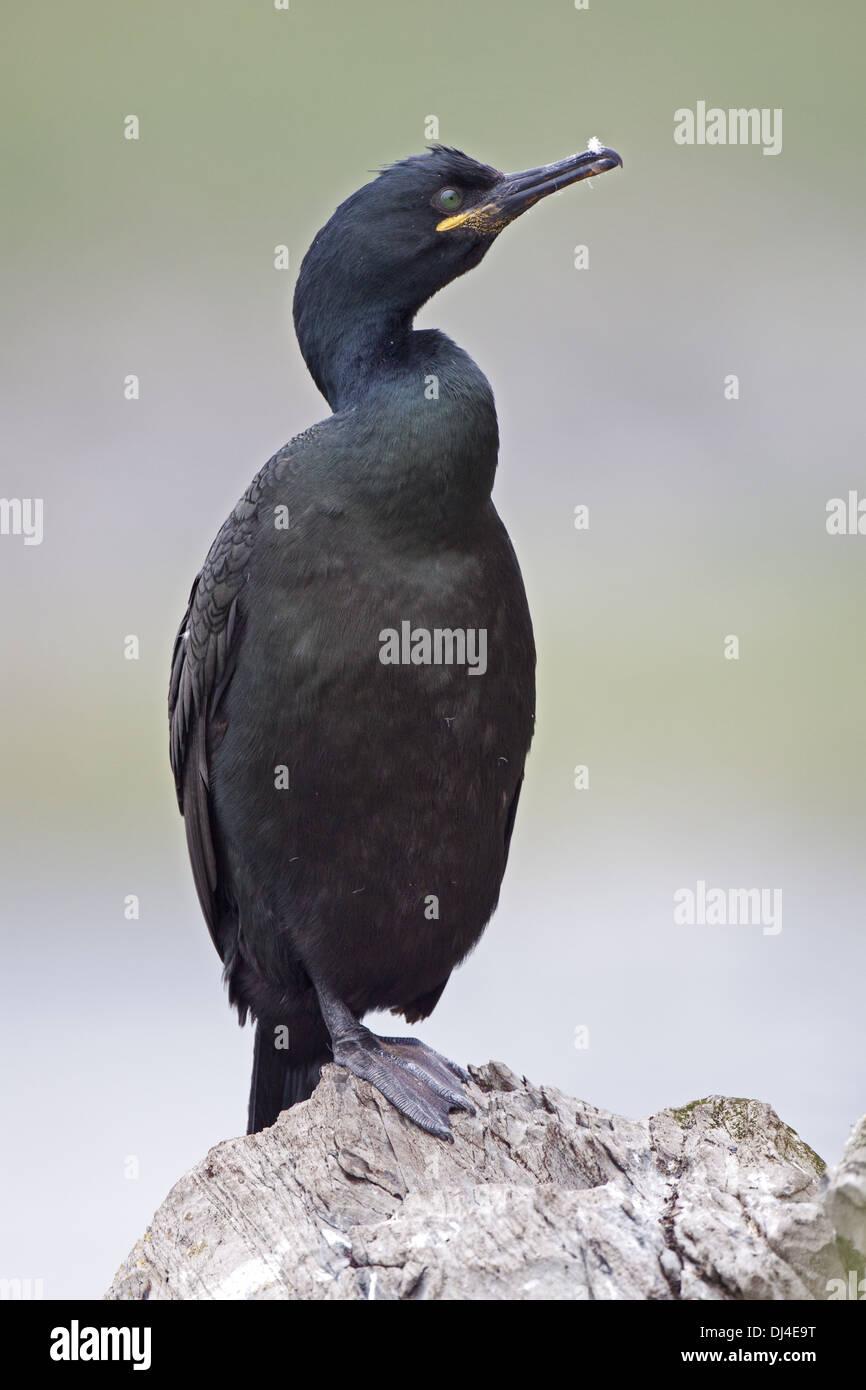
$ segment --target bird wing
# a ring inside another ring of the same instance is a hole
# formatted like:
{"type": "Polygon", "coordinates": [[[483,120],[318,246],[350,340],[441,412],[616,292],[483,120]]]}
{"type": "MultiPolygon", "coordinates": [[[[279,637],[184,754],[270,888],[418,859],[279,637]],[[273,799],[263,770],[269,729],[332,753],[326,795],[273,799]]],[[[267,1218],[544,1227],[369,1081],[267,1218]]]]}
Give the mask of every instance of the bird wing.
{"type": "Polygon", "coordinates": [[[258,512],[268,469],[258,475],[221,528],[192,587],[188,605],[174,644],[169,695],[170,755],[179,807],[185,822],[189,853],[197,892],[212,938],[222,956],[225,943],[220,940],[221,905],[210,798],[209,761],[225,732],[225,723],[220,721],[220,705],[235,668],[243,630],[242,594],[258,527],[258,512]]]}

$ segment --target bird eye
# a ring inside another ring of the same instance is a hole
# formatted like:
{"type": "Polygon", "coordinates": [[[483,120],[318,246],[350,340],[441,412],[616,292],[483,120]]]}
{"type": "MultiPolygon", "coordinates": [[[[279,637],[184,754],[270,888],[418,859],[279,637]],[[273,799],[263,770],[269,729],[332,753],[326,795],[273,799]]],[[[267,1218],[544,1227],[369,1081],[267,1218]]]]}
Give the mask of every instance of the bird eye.
{"type": "Polygon", "coordinates": [[[463,200],[460,192],[453,188],[450,187],[440,190],[436,197],[436,205],[443,210],[450,212],[456,211],[460,206],[463,200]]]}

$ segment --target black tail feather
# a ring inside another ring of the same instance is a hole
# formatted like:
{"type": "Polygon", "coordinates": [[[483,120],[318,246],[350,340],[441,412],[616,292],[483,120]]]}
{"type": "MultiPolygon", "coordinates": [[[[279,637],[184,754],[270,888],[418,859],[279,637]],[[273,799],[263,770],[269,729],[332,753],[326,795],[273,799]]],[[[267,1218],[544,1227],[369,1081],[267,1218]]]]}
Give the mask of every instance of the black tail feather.
{"type": "Polygon", "coordinates": [[[319,1081],[322,1066],[330,1057],[324,1056],[311,1061],[294,1059],[290,1050],[282,1050],[274,1046],[273,1032],[256,1025],[253,1068],[249,1104],[247,1133],[252,1134],[272,1125],[283,1110],[310,1098],[319,1081]]]}

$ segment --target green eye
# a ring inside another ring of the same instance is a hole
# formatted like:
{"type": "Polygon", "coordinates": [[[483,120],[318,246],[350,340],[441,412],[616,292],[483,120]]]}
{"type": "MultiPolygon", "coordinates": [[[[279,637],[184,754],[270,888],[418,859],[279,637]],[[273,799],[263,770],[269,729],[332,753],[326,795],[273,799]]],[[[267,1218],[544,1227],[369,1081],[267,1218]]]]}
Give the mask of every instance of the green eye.
{"type": "Polygon", "coordinates": [[[443,210],[450,212],[456,211],[460,206],[462,202],[462,195],[458,190],[449,187],[442,190],[438,193],[436,201],[438,206],[443,210]]]}

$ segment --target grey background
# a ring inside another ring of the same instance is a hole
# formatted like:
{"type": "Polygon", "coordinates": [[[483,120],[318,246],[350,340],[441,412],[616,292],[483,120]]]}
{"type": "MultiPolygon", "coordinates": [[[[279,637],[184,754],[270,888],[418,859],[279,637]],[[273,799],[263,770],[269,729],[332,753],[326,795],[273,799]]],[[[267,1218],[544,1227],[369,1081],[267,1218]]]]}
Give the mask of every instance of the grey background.
{"type": "Polygon", "coordinates": [[[862,446],[863,10],[853,3],[603,3],[367,3],[294,0],[288,14],[261,3],[87,3],[49,3],[8,15],[3,53],[3,444],[0,495],[45,498],[44,544],[0,536],[2,612],[3,1164],[0,1276],[43,1279],[46,1295],[98,1297],[169,1187],[211,1145],[244,1129],[252,1036],[234,1023],[194,894],[168,768],[165,700],[171,642],[193,577],[219,524],[258,468],[287,438],[327,412],[302,364],[289,323],[294,275],[313,233],[374,166],[424,148],[424,117],[438,115],[442,140],[507,170],[560,158],[595,135],[622,152],[625,169],[552,198],[505,233],[482,266],[425,307],[419,323],[442,327],[477,357],[496,389],[503,441],[496,497],[524,567],[540,652],[538,726],[499,913],[420,1034],[458,1060],[497,1059],[603,1107],[635,1116],[713,1092],[763,1097],[830,1161],[864,1106],[863,537],[827,537],[825,502],[865,483],[862,446]],[[673,112],[696,104],[784,108],[783,152],[674,145],[673,112]],[[672,893],[702,878],[714,886],[782,888],[784,929],[673,926],[672,893]],[[290,272],[273,270],[274,244],[290,246],[290,272]],[[573,507],[591,506],[590,532],[574,531],[573,507]],[[140,375],[141,400],[123,400],[123,377],[140,375]],[[741,660],[723,660],[725,634],[739,634],[741,660]],[[723,377],[739,374],[741,400],[724,401],[723,377]],[[574,764],[590,765],[590,790],[573,789],[574,764]],[[137,144],[121,138],[128,112],[142,121],[137,144]],[[141,638],[140,661],[122,658],[127,633],[141,638]],[[590,270],[573,269],[573,248],[590,246],[590,270]],[[140,895],[140,920],[123,918],[128,893],[140,895]],[[589,1027],[590,1048],[574,1049],[576,1026],[589,1027]],[[124,1178],[125,1156],[137,1155],[140,1177],[124,1178]]]}

